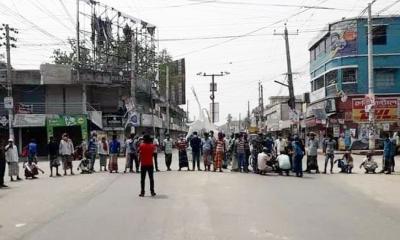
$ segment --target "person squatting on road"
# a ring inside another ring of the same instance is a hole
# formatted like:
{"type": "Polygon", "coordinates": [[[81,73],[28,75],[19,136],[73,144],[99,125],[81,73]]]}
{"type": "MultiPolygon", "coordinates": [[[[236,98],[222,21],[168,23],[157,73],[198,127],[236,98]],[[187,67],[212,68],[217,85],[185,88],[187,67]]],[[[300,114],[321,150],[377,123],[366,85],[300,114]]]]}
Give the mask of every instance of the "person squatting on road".
{"type": "Polygon", "coordinates": [[[212,158],[211,156],[213,152],[213,146],[212,141],[209,137],[209,133],[205,132],[204,134],[204,138],[202,142],[202,145],[203,159],[205,171],[210,171],[210,169],[212,158]]]}
{"type": "Polygon", "coordinates": [[[202,140],[198,137],[198,133],[197,132],[193,132],[193,136],[190,141],[190,146],[192,150],[192,170],[195,171],[196,164],[197,166],[198,171],[201,171],[200,164],[200,160],[202,144],[202,140]]]}
{"type": "Polygon", "coordinates": [[[325,154],[325,163],[324,172],[322,173],[326,174],[327,172],[327,167],[329,161],[330,163],[330,171],[331,175],[333,172],[334,158],[334,154],[336,147],[337,143],[336,142],[330,134],[328,137],[328,139],[325,139],[323,145],[323,151],[325,154]]]}
{"type": "Polygon", "coordinates": [[[98,151],[100,167],[100,171],[102,171],[104,167],[104,172],[105,171],[107,171],[107,159],[109,155],[109,145],[107,141],[106,137],[102,137],[98,144],[98,151]]]}
{"type": "Polygon", "coordinates": [[[74,147],[71,139],[69,138],[67,133],[62,134],[62,138],[59,145],[59,154],[60,154],[62,158],[62,162],[64,171],[64,175],[67,175],[67,170],[70,169],[71,175],[74,175],[72,162],[74,151],[74,147]]]}
{"type": "Polygon", "coordinates": [[[365,171],[366,174],[371,173],[376,173],[376,169],[378,168],[378,164],[373,160],[373,153],[371,150],[366,156],[363,162],[361,163],[360,168],[364,167],[365,171]]]}
{"type": "Polygon", "coordinates": [[[341,173],[352,173],[352,170],[354,166],[354,161],[350,151],[348,150],[347,150],[341,159],[338,159],[334,161],[334,163],[338,162],[338,166],[341,170],[341,173]]]}
{"type": "Polygon", "coordinates": [[[269,163],[270,162],[272,158],[272,154],[270,153],[269,153],[268,149],[264,147],[261,153],[258,154],[257,159],[258,173],[262,175],[263,175],[273,170],[269,163]]]}
{"type": "Polygon", "coordinates": [[[170,135],[168,134],[167,133],[166,138],[163,142],[165,157],[165,162],[167,169],[167,171],[171,171],[172,156],[173,148],[173,142],[170,138],[170,135]]]}
{"type": "Polygon", "coordinates": [[[222,162],[223,162],[226,150],[225,142],[222,131],[221,133],[220,131],[218,134],[218,140],[216,140],[216,148],[214,160],[214,166],[213,168],[214,172],[218,170],[220,171],[218,172],[223,172],[222,167],[222,162]]]}
{"type": "Polygon", "coordinates": [[[148,173],[149,178],[150,182],[150,188],[151,196],[155,196],[156,194],[154,190],[154,178],[153,155],[155,147],[154,143],[153,145],[153,140],[149,135],[145,135],[143,138],[143,142],[139,147],[140,160],[141,168],[141,191],[139,195],[140,197],[144,197],[145,193],[145,182],[146,174],[148,173]]]}

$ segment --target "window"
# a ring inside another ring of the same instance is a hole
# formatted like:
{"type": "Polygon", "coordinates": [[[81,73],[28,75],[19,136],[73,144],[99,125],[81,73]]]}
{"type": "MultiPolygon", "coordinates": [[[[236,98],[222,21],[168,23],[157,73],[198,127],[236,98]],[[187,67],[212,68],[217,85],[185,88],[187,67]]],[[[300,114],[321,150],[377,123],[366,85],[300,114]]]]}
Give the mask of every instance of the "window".
{"type": "Polygon", "coordinates": [[[314,91],[315,91],[324,87],[324,76],[322,76],[320,77],[315,80],[314,81],[314,91]]]}
{"type": "Polygon", "coordinates": [[[353,83],[357,82],[357,69],[355,68],[345,68],[347,69],[342,69],[342,82],[345,83],[353,83]]]}
{"type": "Polygon", "coordinates": [[[374,79],[375,87],[386,88],[395,86],[395,73],[396,69],[375,69],[374,72],[374,79]]]}
{"type": "Polygon", "coordinates": [[[325,76],[325,80],[326,84],[324,85],[328,86],[334,84],[336,84],[337,80],[338,72],[339,71],[336,70],[328,72],[325,76]]]}
{"type": "Polygon", "coordinates": [[[385,25],[381,25],[377,26],[373,26],[373,44],[376,45],[386,45],[387,39],[387,26],[385,25]]]}

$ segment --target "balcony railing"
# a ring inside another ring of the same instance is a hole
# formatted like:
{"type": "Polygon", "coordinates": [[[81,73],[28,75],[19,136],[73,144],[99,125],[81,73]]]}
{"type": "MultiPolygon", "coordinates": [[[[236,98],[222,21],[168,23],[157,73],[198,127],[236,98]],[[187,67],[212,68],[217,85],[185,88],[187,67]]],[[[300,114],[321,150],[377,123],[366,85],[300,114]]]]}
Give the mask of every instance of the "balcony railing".
{"type": "MultiPolygon", "coordinates": [[[[55,103],[42,103],[22,102],[14,103],[14,113],[17,114],[83,114],[83,107],[82,102],[55,103]]],[[[4,104],[0,102],[0,115],[4,115],[7,114],[7,110],[4,108],[4,104]]],[[[87,103],[86,107],[88,111],[97,111],[93,105],[87,103]]]]}

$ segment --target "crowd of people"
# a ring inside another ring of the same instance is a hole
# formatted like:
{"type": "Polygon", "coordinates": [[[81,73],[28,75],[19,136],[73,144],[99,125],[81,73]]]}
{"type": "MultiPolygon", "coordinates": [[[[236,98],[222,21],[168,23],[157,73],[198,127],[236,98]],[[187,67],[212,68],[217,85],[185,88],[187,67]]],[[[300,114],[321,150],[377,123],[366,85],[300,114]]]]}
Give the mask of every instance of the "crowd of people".
{"type": "MultiPolygon", "coordinates": [[[[173,159],[173,148],[177,148],[179,165],[178,170],[186,169],[190,171],[215,171],[222,172],[230,166],[232,172],[240,172],[247,173],[251,171],[258,174],[276,173],[280,174],[294,172],[297,177],[303,177],[303,172],[310,173],[314,171],[320,173],[317,158],[321,146],[325,157],[323,174],[333,173],[333,168],[336,162],[342,173],[352,173],[354,162],[350,149],[346,150],[342,158],[335,159],[335,152],[337,148],[337,142],[332,136],[328,136],[321,141],[317,139],[315,133],[309,133],[306,142],[297,135],[285,137],[280,135],[274,140],[270,134],[265,135],[261,133],[249,139],[249,135],[245,133],[236,133],[227,138],[223,132],[218,132],[216,136],[213,131],[200,133],[194,132],[187,138],[182,134],[175,142],[168,134],[162,142],[143,133],[140,137],[132,133],[122,145],[114,134],[110,141],[105,137],[98,138],[96,133],[92,133],[90,139],[75,148],[67,133],[63,134],[59,142],[52,136],[47,146],[50,169],[50,177],[61,177],[60,167],[64,176],[69,173],[74,176],[73,160],[80,160],[77,170],[84,174],[94,173],[97,157],[99,161],[99,171],[106,171],[113,173],[119,173],[118,159],[121,155],[125,157],[124,173],[141,173],[142,185],[141,195],[144,195],[144,180],[147,173],[149,175],[152,195],[155,195],[153,173],[160,171],[158,161],[158,153],[163,151],[165,155],[165,165],[167,171],[172,171],[171,166],[173,159]],[[303,171],[303,159],[306,155],[306,169],[303,171]],[[190,153],[192,165],[188,162],[190,153]]],[[[8,174],[11,181],[21,181],[19,165],[21,156],[23,160],[24,175],[26,179],[30,178],[35,179],[40,172],[45,173],[37,164],[37,152],[38,146],[33,138],[20,155],[13,139],[9,139],[7,144],[0,142],[0,153],[0,188],[8,187],[4,184],[5,165],[8,164],[8,174]]],[[[386,136],[384,143],[382,169],[381,173],[389,174],[393,172],[395,163],[394,159],[397,149],[392,139],[386,136]]],[[[375,173],[379,164],[374,160],[373,153],[369,152],[360,166],[367,173],[375,173]]]]}

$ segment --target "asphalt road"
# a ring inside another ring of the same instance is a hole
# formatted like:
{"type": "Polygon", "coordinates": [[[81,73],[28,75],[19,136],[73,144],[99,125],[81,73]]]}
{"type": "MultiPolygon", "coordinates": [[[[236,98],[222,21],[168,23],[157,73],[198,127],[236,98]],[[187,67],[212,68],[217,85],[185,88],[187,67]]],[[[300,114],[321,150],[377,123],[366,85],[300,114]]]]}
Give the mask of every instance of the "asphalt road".
{"type": "Polygon", "coordinates": [[[139,174],[116,174],[100,173],[50,179],[46,175],[35,181],[25,181],[6,191],[0,191],[0,239],[58,240],[83,239],[171,239],[175,240],[184,239],[289,239],[319,240],[340,239],[382,239],[387,240],[400,238],[400,208],[393,199],[400,196],[398,186],[400,176],[366,175],[362,174],[344,175],[306,175],[303,179],[281,176],[261,176],[253,174],[173,171],[157,173],[155,178],[157,197],[139,198],[139,174]],[[387,197],[380,189],[391,186],[395,186],[387,197]],[[365,183],[370,186],[364,188],[365,183]]]}

